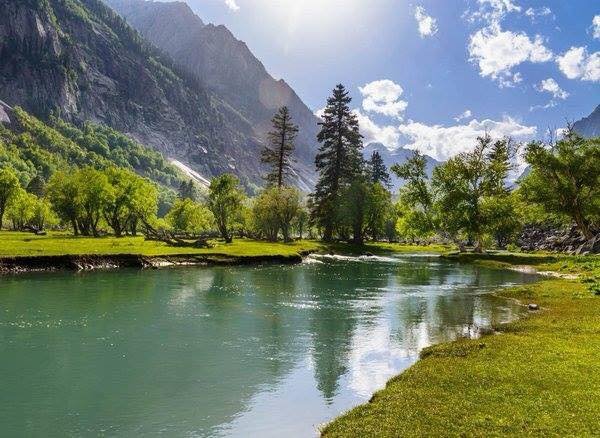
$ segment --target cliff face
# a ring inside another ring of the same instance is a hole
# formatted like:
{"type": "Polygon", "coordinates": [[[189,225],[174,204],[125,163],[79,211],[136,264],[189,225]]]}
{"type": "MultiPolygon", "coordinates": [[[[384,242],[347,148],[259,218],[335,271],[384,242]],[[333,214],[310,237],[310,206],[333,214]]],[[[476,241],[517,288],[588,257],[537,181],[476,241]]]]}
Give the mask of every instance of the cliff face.
{"type": "Polygon", "coordinates": [[[573,125],[574,130],[582,136],[586,138],[593,138],[600,137],[600,105],[598,105],[594,111],[589,116],[578,121],[573,125]]]}
{"type": "Polygon", "coordinates": [[[136,140],[160,151],[168,157],[177,159],[204,175],[211,176],[227,171],[234,172],[253,183],[260,183],[260,157],[261,141],[251,124],[201,85],[197,78],[178,67],[144,40],[122,19],[99,0],[0,0],[0,98],[13,107],[18,105],[42,119],[54,114],[76,123],[88,120],[102,123],[128,134],[136,140]]]}
{"type": "Polygon", "coordinates": [[[277,109],[282,106],[288,106],[295,121],[300,127],[296,153],[301,168],[308,172],[312,169],[316,149],[317,119],[312,112],[301,100],[290,86],[283,80],[275,80],[244,43],[236,39],[226,27],[206,24],[183,2],[149,2],[142,0],[107,0],[105,1],[119,13],[150,42],[168,54],[176,64],[195,76],[227,106],[233,109],[248,121],[257,137],[263,139],[270,128],[270,121],[277,109]]]}

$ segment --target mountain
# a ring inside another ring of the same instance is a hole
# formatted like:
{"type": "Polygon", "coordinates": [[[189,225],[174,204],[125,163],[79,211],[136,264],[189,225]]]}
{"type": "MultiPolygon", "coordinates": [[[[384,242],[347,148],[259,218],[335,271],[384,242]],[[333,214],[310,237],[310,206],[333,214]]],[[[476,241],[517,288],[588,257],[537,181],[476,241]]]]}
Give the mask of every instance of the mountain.
{"type": "Polygon", "coordinates": [[[157,49],[147,42],[119,16],[99,0],[0,0],[0,98],[11,106],[19,106],[45,122],[53,115],[79,126],[88,121],[106,125],[126,134],[138,142],[152,147],[170,159],[175,159],[202,175],[211,176],[227,171],[237,173],[249,188],[260,183],[260,151],[263,144],[252,125],[234,109],[221,101],[194,76],[179,67],[157,49]]]}
{"type": "Polygon", "coordinates": [[[574,130],[582,136],[586,138],[593,138],[600,137],[600,104],[595,109],[589,116],[578,121],[573,124],[574,130]]]}
{"type": "MultiPolygon", "coordinates": [[[[378,151],[380,154],[385,164],[389,169],[395,164],[402,164],[413,155],[414,151],[408,149],[400,148],[393,150],[388,149],[387,147],[380,143],[371,143],[363,149],[364,158],[369,160],[373,152],[378,151]]],[[[426,172],[430,178],[432,176],[433,170],[440,162],[431,157],[425,155],[426,161],[426,172]]],[[[393,192],[396,192],[403,185],[403,181],[396,177],[394,173],[390,171],[390,175],[392,180],[393,192]]]]}
{"type": "Polygon", "coordinates": [[[253,54],[244,42],[238,40],[224,25],[205,24],[184,2],[157,2],[141,0],[104,0],[114,9],[147,40],[170,56],[177,65],[200,80],[207,89],[250,124],[257,138],[263,139],[271,126],[270,121],[278,108],[285,105],[289,108],[295,123],[299,125],[300,130],[296,146],[296,153],[300,167],[307,174],[312,171],[315,152],[318,119],[284,80],[275,80],[267,71],[264,66],[253,54]]]}

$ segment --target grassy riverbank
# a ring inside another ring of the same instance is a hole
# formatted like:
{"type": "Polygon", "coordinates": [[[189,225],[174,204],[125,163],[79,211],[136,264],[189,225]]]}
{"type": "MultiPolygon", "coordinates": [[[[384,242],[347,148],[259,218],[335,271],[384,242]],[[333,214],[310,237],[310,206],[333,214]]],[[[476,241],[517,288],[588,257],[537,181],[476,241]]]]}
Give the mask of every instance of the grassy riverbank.
{"type": "Polygon", "coordinates": [[[317,241],[305,240],[288,243],[275,243],[245,239],[235,239],[231,245],[215,239],[213,248],[181,248],[171,247],[162,242],[148,241],[141,237],[125,237],[121,238],[109,237],[96,238],[76,237],[66,233],[50,233],[44,237],[28,233],[1,231],[0,236],[0,257],[16,257],[78,255],[108,255],[125,254],[149,256],[186,255],[219,255],[235,257],[272,256],[293,256],[309,252],[331,252],[343,254],[359,254],[370,253],[374,254],[419,252],[440,253],[447,251],[448,247],[439,245],[419,246],[382,243],[371,243],[361,246],[338,243],[329,245],[317,241]]]}
{"type": "MultiPolygon", "coordinates": [[[[516,322],[498,327],[499,335],[486,336],[478,340],[462,340],[431,347],[423,351],[421,360],[410,369],[390,381],[385,389],[375,394],[370,403],[358,407],[328,425],[323,432],[325,436],[493,436],[501,435],[592,436],[600,431],[600,359],[600,297],[593,294],[590,285],[600,277],[600,257],[583,257],[511,255],[483,257],[483,263],[507,265],[535,264],[541,270],[557,270],[563,273],[581,273],[581,280],[547,279],[535,284],[500,291],[499,295],[526,303],[537,303],[542,310],[516,322]]],[[[481,262],[481,257],[466,255],[462,260],[481,262]]]]}

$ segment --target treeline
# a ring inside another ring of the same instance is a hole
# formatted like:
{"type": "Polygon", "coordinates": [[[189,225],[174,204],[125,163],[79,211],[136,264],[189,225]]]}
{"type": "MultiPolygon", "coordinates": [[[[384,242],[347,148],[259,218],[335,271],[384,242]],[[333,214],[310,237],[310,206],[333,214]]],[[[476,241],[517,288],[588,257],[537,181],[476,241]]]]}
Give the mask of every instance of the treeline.
{"type": "Polygon", "coordinates": [[[276,113],[261,157],[265,167],[265,188],[254,197],[248,198],[237,177],[227,174],[214,178],[207,190],[179,177],[160,155],[146,149],[110,129],[89,124],[80,129],[55,119],[51,128],[17,109],[20,134],[0,127],[0,224],[18,230],[40,231],[47,227],[70,228],[75,235],[97,236],[108,233],[118,236],[142,233],[153,236],[168,234],[183,239],[218,237],[230,243],[236,236],[275,241],[307,238],[362,243],[368,239],[425,243],[434,241],[453,243],[462,249],[506,248],[514,245],[524,225],[547,223],[559,225],[573,223],[586,239],[594,239],[600,227],[600,139],[583,139],[569,127],[561,139],[550,144],[538,142],[520,146],[509,138],[496,139],[486,136],[479,138],[471,151],[459,154],[435,168],[431,177],[426,173],[426,158],[417,152],[405,162],[395,164],[390,170],[405,182],[399,193],[392,193],[389,172],[377,151],[367,160],[363,158],[363,143],[357,118],[350,108],[351,98],[343,86],[339,84],[334,90],[324,111],[317,140],[321,144],[315,160],[319,176],[314,192],[307,195],[295,189],[294,144],[298,130],[285,106],[276,113]],[[528,165],[528,173],[512,186],[508,184],[509,173],[514,172],[518,153],[528,165]],[[178,184],[178,195],[165,199],[161,183],[178,184]]]}

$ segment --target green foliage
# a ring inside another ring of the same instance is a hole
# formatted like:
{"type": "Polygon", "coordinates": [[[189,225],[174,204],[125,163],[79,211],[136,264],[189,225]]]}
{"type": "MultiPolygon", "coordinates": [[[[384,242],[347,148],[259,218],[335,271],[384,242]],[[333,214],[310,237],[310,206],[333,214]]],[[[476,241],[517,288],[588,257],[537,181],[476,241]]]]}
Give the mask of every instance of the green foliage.
{"type": "Polygon", "coordinates": [[[378,151],[373,151],[372,155],[368,163],[368,167],[372,183],[379,183],[389,190],[391,187],[391,181],[389,173],[384,163],[383,159],[378,151]]]}
{"type": "Polygon", "coordinates": [[[235,220],[239,217],[244,199],[244,195],[240,188],[238,179],[233,175],[227,173],[213,179],[209,189],[208,207],[214,216],[217,227],[222,237],[227,243],[231,243],[233,239],[232,230],[235,220]]]}
{"type": "Polygon", "coordinates": [[[525,200],[542,206],[547,214],[564,215],[576,224],[581,233],[587,238],[592,238],[592,228],[600,226],[600,139],[583,139],[569,127],[563,139],[550,147],[538,142],[530,143],[527,147],[525,157],[532,169],[530,173],[521,183],[521,191],[525,200]]]}
{"type": "Polygon", "coordinates": [[[329,98],[320,123],[321,129],[318,135],[318,140],[321,144],[315,160],[317,170],[319,174],[319,180],[314,191],[311,195],[311,219],[319,228],[323,229],[323,237],[325,241],[332,241],[336,228],[341,238],[344,232],[339,229],[343,226],[344,217],[339,210],[342,203],[342,197],[354,180],[364,172],[364,162],[362,156],[362,136],[359,131],[358,119],[349,106],[352,99],[344,86],[340,84],[333,91],[333,95],[329,98]]]}
{"type": "Polygon", "coordinates": [[[12,201],[18,196],[21,190],[18,178],[13,170],[9,168],[0,169],[0,230],[2,229],[4,216],[7,208],[12,201]]]}
{"type": "Polygon", "coordinates": [[[254,227],[258,234],[270,241],[277,241],[280,231],[285,242],[290,242],[292,239],[291,235],[293,226],[295,221],[302,210],[301,203],[300,194],[297,189],[288,187],[271,187],[263,191],[254,201],[252,210],[254,227]]]}
{"type": "Polygon", "coordinates": [[[199,203],[195,202],[190,199],[178,199],[173,206],[165,218],[174,231],[192,234],[199,234],[210,230],[214,222],[213,215],[206,207],[199,203]]]}
{"type": "Polygon", "coordinates": [[[299,130],[297,125],[293,123],[288,107],[284,106],[278,110],[278,113],[272,118],[273,130],[268,133],[268,139],[270,146],[266,146],[262,152],[262,162],[270,167],[270,171],[265,178],[269,185],[274,185],[280,188],[284,185],[289,178],[291,173],[292,155],[295,148],[294,142],[299,130]]]}
{"type": "Polygon", "coordinates": [[[447,232],[451,237],[456,239],[460,234],[465,235],[469,241],[475,241],[477,252],[482,250],[486,240],[485,232],[491,227],[496,211],[492,206],[502,205],[505,209],[513,204],[507,203],[502,204],[499,200],[490,198],[503,198],[507,196],[509,191],[505,186],[505,182],[510,166],[510,160],[515,148],[510,139],[506,139],[494,141],[488,135],[478,138],[478,142],[472,152],[459,154],[434,170],[433,181],[433,186],[437,196],[436,203],[438,214],[438,227],[447,232]],[[484,201],[489,206],[486,210],[483,205],[484,201]]]}

